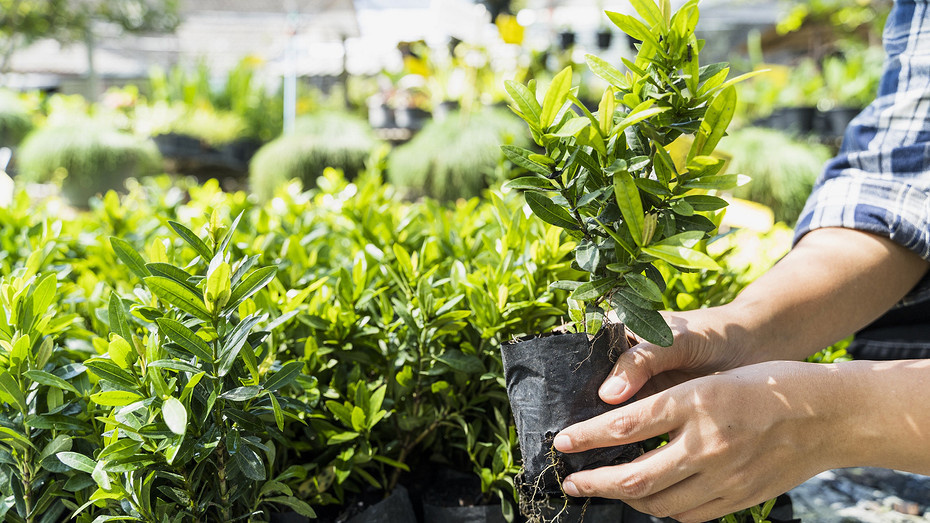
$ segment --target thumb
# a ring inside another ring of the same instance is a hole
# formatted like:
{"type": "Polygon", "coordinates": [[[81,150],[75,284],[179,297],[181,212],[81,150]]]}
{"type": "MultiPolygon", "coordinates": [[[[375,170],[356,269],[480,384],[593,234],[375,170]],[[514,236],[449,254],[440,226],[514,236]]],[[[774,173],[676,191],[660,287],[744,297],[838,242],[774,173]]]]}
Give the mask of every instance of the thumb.
{"type": "Polygon", "coordinates": [[[619,404],[631,398],[652,378],[660,373],[680,367],[683,351],[674,349],[670,347],[661,347],[648,342],[641,342],[622,354],[618,359],[611,372],[599,389],[599,397],[608,404],[619,404]]]}

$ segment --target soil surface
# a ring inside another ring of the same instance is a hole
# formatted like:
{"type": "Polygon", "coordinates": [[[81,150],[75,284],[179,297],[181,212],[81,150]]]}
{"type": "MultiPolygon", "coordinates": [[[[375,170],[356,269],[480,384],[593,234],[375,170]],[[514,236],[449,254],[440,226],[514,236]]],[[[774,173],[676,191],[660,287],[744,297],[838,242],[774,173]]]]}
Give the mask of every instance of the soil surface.
{"type": "Polygon", "coordinates": [[[799,518],[805,523],[844,523],[851,522],[890,523],[930,522],[930,477],[878,468],[850,468],[827,471],[816,476],[789,492],[794,508],[794,517],[799,518]]]}

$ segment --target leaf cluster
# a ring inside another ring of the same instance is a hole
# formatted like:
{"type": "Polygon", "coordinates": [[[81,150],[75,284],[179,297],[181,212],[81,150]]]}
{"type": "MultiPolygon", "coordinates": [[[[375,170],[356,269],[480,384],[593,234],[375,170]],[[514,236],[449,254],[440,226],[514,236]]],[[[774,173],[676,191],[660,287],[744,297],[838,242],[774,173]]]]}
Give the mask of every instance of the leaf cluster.
{"type": "Polygon", "coordinates": [[[540,219],[562,228],[579,242],[574,254],[576,267],[590,274],[587,281],[559,282],[557,286],[571,290],[570,314],[577,327],[594,333],[603,322],[606,309],[611,308],[631,330],[649,341],[666,346],[672,343],[671,331],[657,311],[665,283],[653,264],[659,259],[683,270],[714,270],[717,264],[693,246],[707,238],[717,225],[703,213],[721,210],[727,202],[706,192],[734,188],[742,180],[736,175],[721,174],[725,161],[712,155],[735,111],[736,93],[725,63],[701,65],[699,59],[703,43],[694,34],[699,15],[696,1],[688,1],[674,14],[668,2],[633,1],[640,18],[608,11],[609,19],[628,35],[640,41],[635,61],[623,60],[626,73],[593,55],[586,57],[590,70],[610,84],[593,113],[577,99],[570,67],[557,74],[538,102],[535,83],[507,82],[513,111],[523,118],[542,153],[505,145],[502,149],[512,161],[528,173],[508,183],[511,188],[525,190],[526,204],[540,219]],[[685,159],[675,161],[668,146],[686,134],[692,141],[685,159]]]}

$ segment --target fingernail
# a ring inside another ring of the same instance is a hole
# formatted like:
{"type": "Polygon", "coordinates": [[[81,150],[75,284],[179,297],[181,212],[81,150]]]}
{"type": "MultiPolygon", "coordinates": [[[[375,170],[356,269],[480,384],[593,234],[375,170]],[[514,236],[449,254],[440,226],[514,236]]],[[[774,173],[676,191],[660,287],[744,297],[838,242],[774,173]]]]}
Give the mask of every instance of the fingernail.
{"type": "Polygon", "coordinates": [[[562,486],[564,493],[569,496],[576,497],[581,496],[577,488],[570,478],[564,481],[562,486]]]}
{"type": "Polygon", "coordinates": [[[562,452],[570,451],[572,447],[572,443],[570,438],[568,435],[560,434],[554,438],[553,443],[554,447],[558,450],[562,452]]]}
{"type": "Polygon", "coordinates": [[[600,396],[605,397],[617,397],[623,393],[627,385],[626,381],[618,376],[611,376],[602,385],[599,391],[600,396]]]}

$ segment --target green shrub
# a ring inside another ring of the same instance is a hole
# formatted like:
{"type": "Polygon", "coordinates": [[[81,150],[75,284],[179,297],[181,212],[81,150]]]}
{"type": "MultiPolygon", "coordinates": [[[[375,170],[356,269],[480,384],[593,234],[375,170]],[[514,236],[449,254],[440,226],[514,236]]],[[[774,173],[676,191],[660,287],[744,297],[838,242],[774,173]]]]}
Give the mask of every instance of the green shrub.
{"type": "Polygon", "coordinates": [[[21,147],[19,154],[20,179],[36,182],[50,182],[64,175],[62,191],[75,205],[85,206],[89,198],[96,194],[112,189],[121,189],[125,180],[130,177],[138,177],[156,173],[161,169],[161,157],[154,143],[100,125],[91,120],[67,125],[51,126],[38,130],[26,138],[21,147]]]}
{"type": "Polygon", "coordinates": [[[727,169],[731,173],[746,174],[752,179],[750,183],[734,190],[734,196],[764,204],[772,209],[776,220],[791,224],[796,221],[812,188],[813,184],[830,155],[829,149],[822,145],[792,138],[779,131],[756,128],[744,128],[724,138],[719,148],[733,157],[727,169]]]}
{"type": "Polygon", "coordinates": [[[504,173],[500,167],[504,158],[499,145],[503,143],[524,146],[530,145],[520,120],[505,110],[486,110],[478,113],[454,113],[442,121],[431,121],[408,143],[396,148],[388,158],[388,180],[415,196],[428,196],[447,201],[478,196],[482,190],[504,179],[504,173]]]}
{"type": "Polygon", "coordinates": [[[21,141],[29,132],[32,129],[33,125],[28,113],[23,105],[16,96],[12,93],[4,91],[0,91],[0,147],[8,147],[18,145],[21,141]]]}
{"type": "Polygon", "coordinates": [[[350,113],[325,112],[301,118],[296,122],[294,134],[282,136],[263,146],[254,156],[250,165],[250,186],[263,201],[269,199],[277,188],[292,179],[300,179],[306,188],[315,186],[317,177],[321,176],[326,166],[341,169],[347,178],[352,179],[364,169],[369,158],[379,145],[379,141],[366,121],[350,113]]]}

